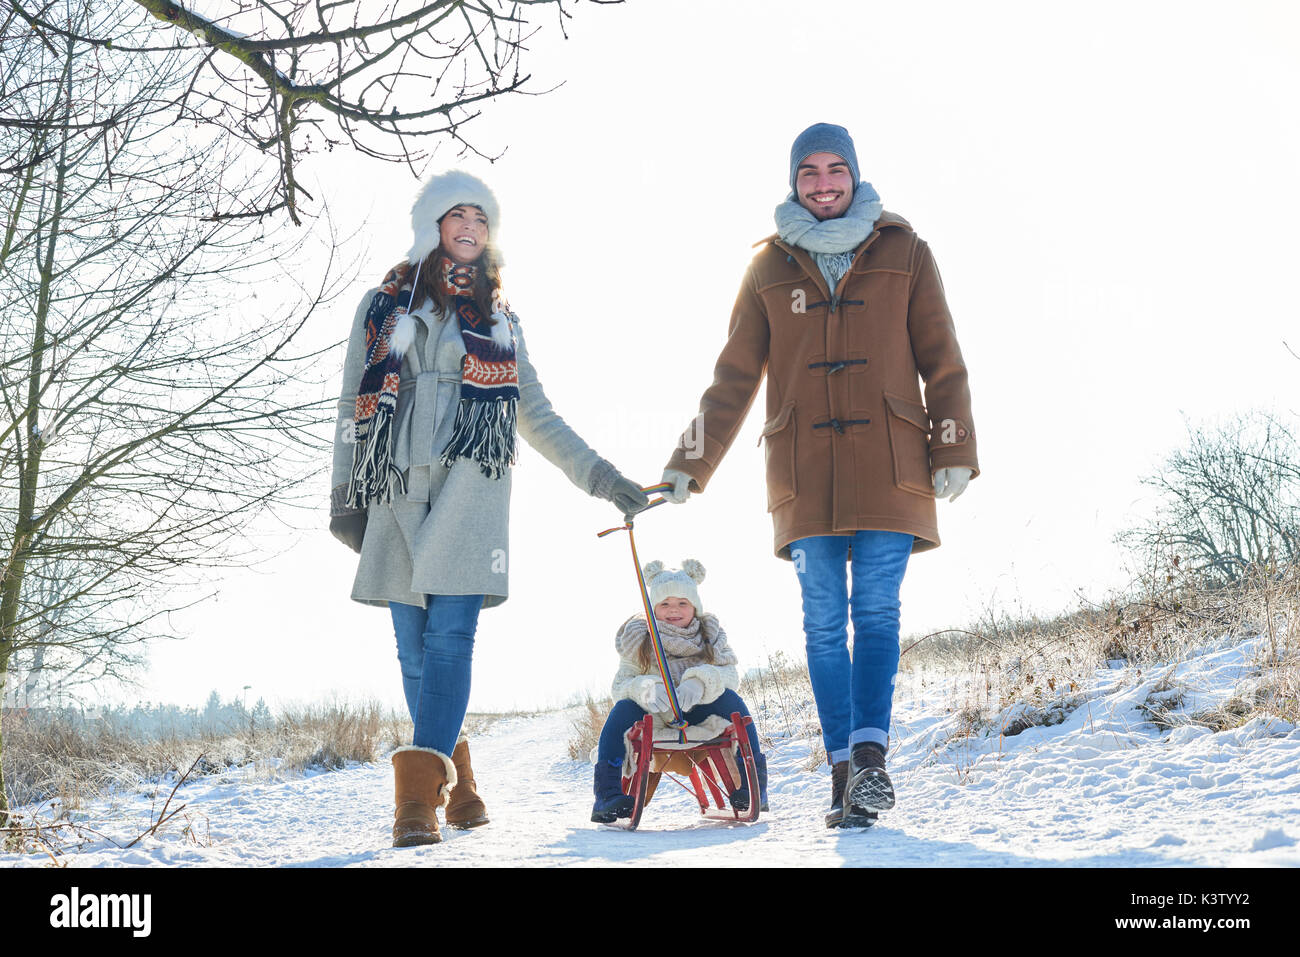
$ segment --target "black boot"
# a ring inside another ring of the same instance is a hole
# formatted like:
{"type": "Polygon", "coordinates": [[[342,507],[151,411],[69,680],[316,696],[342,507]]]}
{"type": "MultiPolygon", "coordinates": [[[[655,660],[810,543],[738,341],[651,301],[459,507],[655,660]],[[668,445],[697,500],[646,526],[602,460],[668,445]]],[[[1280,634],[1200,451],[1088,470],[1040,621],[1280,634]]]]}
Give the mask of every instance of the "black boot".
{"type": "Polygon", "coordinates": [[[872,811],[889,810],[895,806],[895,797],[892,783],[885,769],[885,749],[875,742],[863,742],[853,746],[850,764],[847,798],[855,810],[872,811]]]}
{"type": "MultiPolygon", "coordinates": [[[[741,812],[749,811],[750,801],[747,777],[745,775],[745,767],[742,755],[737,751],[735,757],[738,771],[742,777],[739,786],[729,797],[730,803],[734,810],[741,812]]],[[[760,811],[764,813],[768,812],[767,786],[768,782],[766,757],[761,754],[754,754],[754,758],[760,790],[760,811]]]]}
{"type": "Polygon", "coordinates": [[[591,819],[593,823],[612,823],[617,819],[630,817],[635,807],[635,799],[622,791],[622,761],[598,761],[595,767],[593,788],[595,797],[591,819]]]}
{"type": "Polygon", "coordinates": [[[851,827],[871,827],[879,817],[876,812],[850,805],[845,814],[845,798],[849,776],[850,762],[843,761],[832,765],[832,793],[831,808],[825,813],[825,823],[828,828],[851,827]]]}

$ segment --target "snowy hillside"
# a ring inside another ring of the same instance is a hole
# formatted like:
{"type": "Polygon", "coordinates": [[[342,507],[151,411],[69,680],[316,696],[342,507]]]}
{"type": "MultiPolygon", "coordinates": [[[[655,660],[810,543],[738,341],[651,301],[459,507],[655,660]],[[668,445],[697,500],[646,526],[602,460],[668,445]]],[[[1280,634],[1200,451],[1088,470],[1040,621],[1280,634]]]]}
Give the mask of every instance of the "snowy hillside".
{"type": "MultiPolygon", "coordinates": [[[[959,727],[951,692],[929,674],[925,685],[901,675],[890,764],[900,804],[869,831],[827,831],[820,820],[830,794],[826,769],[808,770],[814,742],[778,738],[769,750],[772,810],[753,826],[700,822],[685,792],[664,782],[635,833],[589,824],[591,769],[566,757],[574,712],[502,719],[473,742],[477,776],[493,822],[473,832],[446,831],[442,845],[397,851],[388,846],[393,776],[386,761],[271,784],[231,773],[185,782],[174,799],[186,809],[159,832],[129,849],[116,848],[139,835],[155,818],[172,785],[99,802],[76,814],[82,841],[67,838],[61,862],[71,867],[308,865],[317,867],[634,865],[785,866],[1291,866],[1300,865],[1300,731],[1285,721],[1258,716],[1222,732],[1179,722],[1181,716],[1242,692],[1260,639],[1206,651],[1171,670],[1141,672],[1131,667],[1099,671],[1091,687],[1078,689],[1054,725],[1029,727],[1013,735],[959,727]],[[1167,702],[1161,728],[1151,722],[1153,701],[1167,702]]],[[[5,866],[48,867],[48,855],[0,854],[5,866]]],[[[766,715],[764,731],[771,735],[782,724],[766,715]]],[[[1007,712],[996,723],[1005,730],[1017,716],[1007,712]]]]}

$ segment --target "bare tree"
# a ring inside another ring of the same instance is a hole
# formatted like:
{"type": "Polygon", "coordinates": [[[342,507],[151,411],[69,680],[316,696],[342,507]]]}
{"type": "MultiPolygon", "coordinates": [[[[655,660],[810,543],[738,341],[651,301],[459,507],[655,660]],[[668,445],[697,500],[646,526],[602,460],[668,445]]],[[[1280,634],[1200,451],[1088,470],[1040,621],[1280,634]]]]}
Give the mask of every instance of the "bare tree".
{"type": "MultiPolygon", "coordinates": [[[[0,0],[0,465],[0,701],[11,663],[30,675],[59,669],[65,678],[119,676],[135,664],[135,643],[169,633],[165,614],[179,605],[174,586],[196,567],[241,561],[248,551],[239,533],[256,515],[293,503],[318,463],[329,406],[319,379],[332,380],[336,366],[294,346],[300,328],[347,282],[334,261],[316,263],[314,288],[297,279],[300,248],[311,241],[336,254],[334,236],[283,232],[304,219],[298,170],[304,156],[340,145],[415,168],[429,156],[425,145],[441,137],[472,151],[462,129],[492,97],[526,91],[521,59],[534,28],[527,18],[549,11],[563,28],[572,0],[377,0],[193,0],[191,7],[165,0],[0,0]]],[[[0,825],[7,815],[0,776],[0,825]]]]}
{"type": "MultiPolygon", "coordinates": [[[[250,215],[283,209],[298,223],[302,186],[295,172],[302,156],[345,143],[367,155],[419,165],[429,156],[425,143],[448,138],[477,153],[462,131],[488,100],[508,94],[535,92],[521,62],[540,19],[553,16],[561,32],[576,0],[339,0],[228,0],[200,4],[199,0],[132,0],[156,19],[161,28],[146,40],[129,37],[113,22],[74,28],[51,15],[41,0],[6,0],[32,30],[52,44],[69,37],[101,49],[194,53],[190,75],[179,103],[179,117],[188,123],[219,128],[275,158],[279,173],[274,202],[222,210],[218,215],[250,215]]],[[[617,3],[623,0],[587,0],[593,3],[617,3]]]]}
{"type": "MultiPolygon", "coordinates": [[[[108,678],[127,681],[131,672],[143,664],[139,648],[157,632],[148,626],[158,613],[133,609],[129,594],[118,596],[113,590],[100,588],[95,593],[74,598],[89,572],[81,562],[58,560],[43,562],[32,559],[27,566],[19,614],[24,622],[20,640],[14,641],[6,669],[4,706],[17,708],[58,707],[76,698],[79,690],[108,678]]],[[[129,586],[122,584],[116,591],[129,593],[129,586]]]]}
{"type": "MultiPolygon", "coordinates": [[[[0,684],[14,658],[92,676],[118,673],[132,662],[131,643],[168,633],[165,613],[193,600],[175,597],[190,568],[243,561],[242,528],[265,509],[292,504],[319,461],[320,423],[328,421],[316,356],[294,352],[295,336],[340,279],[329,263],[312,289],[294,279],[295,247],[312,241],[308,233],[265,241],[278,228],[253,219],[211,218],[213,197],[266,197],[276,180],[245,161],[219,133],[197,137],[173,124],[177,91],[193,76],[193,52],[141,52],[86,44],[76,38],[111,26],[120,35],[133,36],[120,7],[97,0],[63,0],[58,5],[62,34],[6,29],[0,51],[0,155],[15,173],[0,181],[0,512],[0,684]]],[[[137,30],[144,29],[144,13],[130,6],[137,30]]],[[[0,777],[0,821],[7,808],[0,777]]]]}
{"type": "Polygon", "coordinates": [[[1171,454],[1160,470],[1143,481],[1161,493],[1160,510],[1146,525],[1120,536],[1122,542],[1170,560],[1175,556],[1184,568],[1211,583],[1225,584],[1240,580],[1253,568],[1278,568],[1300,560],[1300,445],[1292,428],[1270,413],[1254,412],[1213,427],[1189,427],[1189,445],[1171,454]]]}

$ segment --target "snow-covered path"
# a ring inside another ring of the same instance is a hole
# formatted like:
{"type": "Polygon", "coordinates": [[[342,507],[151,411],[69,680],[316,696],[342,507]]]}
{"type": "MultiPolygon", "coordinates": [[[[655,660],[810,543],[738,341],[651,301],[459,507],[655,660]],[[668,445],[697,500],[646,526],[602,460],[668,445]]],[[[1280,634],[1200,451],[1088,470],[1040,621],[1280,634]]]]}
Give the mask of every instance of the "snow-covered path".
{"type": "MultiPolygon", "coordinates": [[[[1136,708],[1169,676],[1101,672],[1086,701],[1057,726],[1032,728],[1014,737],[990,735],[953,739],[942,693],[925,698],[900,687],[891,763],[900,805],[867,831],[829,831],[821,824],[830,789],[825,768],[808,772],[809,742],[785,739],[769,751],[771,813],[749,826],[699,820],[690,796],[664,781],[636,833],[589,824],[591,768],[565,754],[574,711],[501,719],[473,741],[476,774],[493,823],[473,831],[445,830],[441,845],[398,850],[388,847],[392,804],[391,767],[385,762],[274,783],[218,775],[187,783],[177,794],[187,804],[186,815],[129,851],[98,840],[65,857],[69,866],[163,865],[366,867],[417,866],[981,866],[1300,866],[1300,732],[1285,722],[1256,718],[1241,727],[1216,733],[1193,725],[1162,733],[1136,708]]],[[[1224,649],[1179,666],[1188,701],[1234,687],[1248,672],[1250,643],[1224,649]]],[[[151,821],[151,798],[134,795],[88,808],[88,824],[123,843],[145,829],[151,821]]],[[[4,854],[0,865],[39,866],[49,862],[43,855],[4,854]]]]}

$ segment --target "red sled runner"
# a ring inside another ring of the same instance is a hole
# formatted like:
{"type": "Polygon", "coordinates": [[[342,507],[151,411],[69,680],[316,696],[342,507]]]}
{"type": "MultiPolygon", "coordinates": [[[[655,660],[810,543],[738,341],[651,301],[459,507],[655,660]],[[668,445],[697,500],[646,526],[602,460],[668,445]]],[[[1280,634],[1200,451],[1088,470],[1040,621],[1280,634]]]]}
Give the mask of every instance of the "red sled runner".
{"type": "Polygon", "coordinates": [[[616,823],[630,830],[638,826],[643,812],[664,775],[695,797],[702,816],[709,819],[748,823],[758,821],[761,799],[757,770],[747,731],[753,719],[733,711],[730,724],[720,736],[706,741],[683,743],[653,740],[653,716],[647,715],[631,728],[628,737],[632,750],[633,766],[631,775],[623,778],[623,792],[634,798],[635,804],[630,817],[616,823]],[[748,808],[742,811],[731,807],[729,797],[744,781],[750,797],[748,808]],[[743,767],[737,765],[737,750],[743,767]],[[679,778],[688,778],[690,787],[679,778]]]}

